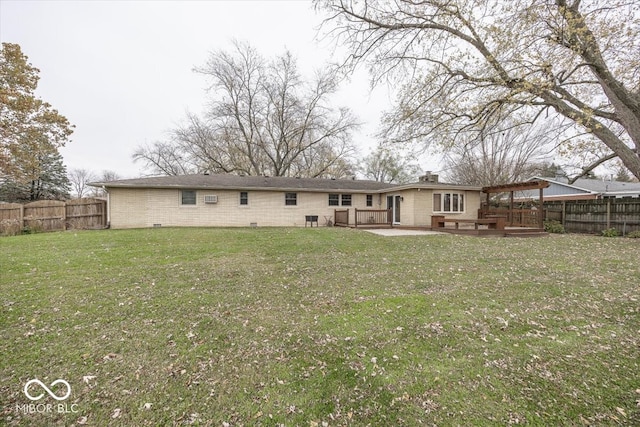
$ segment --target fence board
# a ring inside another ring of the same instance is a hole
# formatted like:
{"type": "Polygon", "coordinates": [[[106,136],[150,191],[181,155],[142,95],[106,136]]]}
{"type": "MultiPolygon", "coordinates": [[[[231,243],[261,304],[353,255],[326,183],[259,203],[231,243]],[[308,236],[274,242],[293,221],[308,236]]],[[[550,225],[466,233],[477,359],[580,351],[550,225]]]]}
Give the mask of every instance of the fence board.
{"type": "Polygon", "coordinates": [[[24,206],[24,218],[25,226],[33,230],[42,231],[65,230],[65,202],[52,200],[43,200],[29,203],[24,206]]]}
{"type": "Polygon", "coordinates": [[[82,229],[104,228],[106,224],[106,201],[97,199],[87,198],[72,200],[66,203],[66,214],[67,228],[82,229]]]}
{"type": "Polygon", "coordinates": [[[615,228],[620,234],[626,234],[633,231],[640,230],[640,199],[599,199],[595,200],[563,201],[545,202],[546,219],[556,220],[562,223],[568,232],[585,233],[599,233],[609,228],[615,228]]]}
{"type": "Polygon", "coordinates": [[[97,229],[106,227],[106,200],[86,198],[64,202],[60,201],[36,201],[24,205],[12,203],[0,204],[0,234],[4,232],[4,228],[13,227],[20,229],[27,228],[37,231],[47,231],[72,229],[97,229]]]}
{"type": "Polygon", "coordinates": [[[21,221],[22,219],[22,213],[23,205],[15,203],[0,203],[0,221],[5,220],[12,220],[17,219],[21,221]]]}

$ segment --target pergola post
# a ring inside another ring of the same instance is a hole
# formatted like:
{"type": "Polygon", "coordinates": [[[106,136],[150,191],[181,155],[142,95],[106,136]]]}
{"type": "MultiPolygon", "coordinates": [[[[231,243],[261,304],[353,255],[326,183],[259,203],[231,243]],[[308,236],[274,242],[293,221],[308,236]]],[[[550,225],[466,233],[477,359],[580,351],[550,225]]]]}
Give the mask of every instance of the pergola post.
{"type": "Polygon", "coordinates": [[[481,190],[487,194],[487,201],[488,201],[491,193],[500,193],[509,192],[510,194],[508,218],[509,224],[514,225],[514,192],[519,191],[539,189],[539,203],[538,226],[540,229],[544,228],[544,218],[543,195],[543,189],[548,187],[550,183],[544,180],[536,180],[532,181],[484,187],[481,190]]]}
{"type": "Polygon", "coordinates": [[[539,191],[539,212],[538,225],[540,229],[544,229],[544,217],[543,192],[544,188],[540,188],[539,191]]]}
{"type": "Polygon", "coordinates": [[[512,189],[510,192],[510,201],[508,219],[509,225],[513,226],[514,222],[515,222],[514,217],[514,192],[512,189]]]}

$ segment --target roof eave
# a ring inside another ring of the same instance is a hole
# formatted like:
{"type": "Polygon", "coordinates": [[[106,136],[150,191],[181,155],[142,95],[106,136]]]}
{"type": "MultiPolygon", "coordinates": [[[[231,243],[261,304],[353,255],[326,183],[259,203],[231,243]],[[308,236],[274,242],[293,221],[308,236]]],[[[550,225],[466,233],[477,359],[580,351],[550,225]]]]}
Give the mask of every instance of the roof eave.
{"type": "Polygon", "coordinates": [[[147,185],[125,184],[91,183],[90,185],[96,187],[112,188],[135,189],[184,189],[230,191],[262,191],[285,192],[315,192],[319,193],[336,192],[344,192],[370,194],[377,193],[386,189],[366,189],[342,188],[319,188],[297,187],[275,187],[253,186],[229,186],[195,185],[171,185],[167,184],[161,185],[147,185]]]}

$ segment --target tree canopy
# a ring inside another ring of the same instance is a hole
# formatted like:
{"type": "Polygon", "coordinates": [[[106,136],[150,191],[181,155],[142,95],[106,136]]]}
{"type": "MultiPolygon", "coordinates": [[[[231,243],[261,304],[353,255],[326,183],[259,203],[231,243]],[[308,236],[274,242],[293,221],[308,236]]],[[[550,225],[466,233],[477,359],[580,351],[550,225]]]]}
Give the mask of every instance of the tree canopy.
{"type": "Polygon", "coordinates": [[[546,128],[536,125],[528,127],[518,127],[500,126],[506,127],[506,131],[498,132],[489,128],[487,132],[476,135],[477,139],[454,145],[447,153],[445,157],[448,163],[446,176],[448,180],[461,184],[484,186],[498,185],[527,180],[541,172],[546,167],[550,152],[553,148],[555,134],[546,128]]]}
{"type": "Polygon", "coordinates": [[[317,6],[329,14],[324,27],[335,36],[338,45],[347,49],[348,56],[342,66],[350,68],[366,62],[375,82],[385,78],[402,82],[397,103],[384,119],[387,139],[428,144],[436,142],[447,148],[458,143],[461,135],[485,132],[508,117],[522,125],[545,121],[563,132],[557,146],[572,158],[577,152],[584,156],[584,167],[608,156],[617,156],[629,171],[640,179],[640,31],[640,2],[625,0],[511,0],[425,0],[421,1],[399,0],[316,0],[317,6]]]}
{"type": "Polygon", "coordinates": [[[7,182],[12,182],[18,186],[34,184],[50,171],[46,168],[51,166],[50,159],[58,158],[58,149],[65,145],[73,131],[73,125],[49,104],[34,95],[39,79],[39,70],[30,64],[27,57],[23,54],[19,45],[10,43],[2,43],[0,54],[0,178],[7,182]]]}
{"type": "Polygon", "coordinates": [[[18,180],[6,178],[0,182],[0,200],[11,202],[24,202],[40,200],[62,200],[70,197],[71,184],[67,176],[67,172],[61,155],[57,151],[36,156],[37,162],[34,166],[34,171],[25,170],[25,173],[32,178],[25,180],[18,180]]]}
{"type": "Polygon", "coordinates": [[[396,151],[391,151],[386,145],[381,144],[362,160],[360,170],[366,179],[371,179],[379,182],[403,184],[416,181],[422,171],[418,165],[396,151]]]}
{"type": "Polygon", "coordinates": [[[207,109],[202,116],[188,114],[186,124],[172,131],[170,140],[139,147],[134,154],[134,159],[143,162],[153,173],[176,174],[204,171],[253,175],[318,177],[341,177],[352,172],[349,157],[352,153],[351,134],[359,125],[350,109],[330,107],[329,99],[336,92],[338,79],[330,72],[318,72],[312,81],[305,81],[298,71],[295,58],[287,52],[270,60],[264,58],[248,44],[236,42],[232,51],[218,51],[213,53],[206,64],[194,70],[207,78],[210,84],[208,92],[210,97],[207,109]]]}

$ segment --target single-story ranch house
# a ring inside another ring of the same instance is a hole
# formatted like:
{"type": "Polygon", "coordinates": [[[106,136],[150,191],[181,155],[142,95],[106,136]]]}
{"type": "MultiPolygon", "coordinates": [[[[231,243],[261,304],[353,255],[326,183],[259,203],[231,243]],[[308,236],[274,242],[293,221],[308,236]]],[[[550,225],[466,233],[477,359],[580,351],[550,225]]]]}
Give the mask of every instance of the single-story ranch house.
{"type": "Polygon", "coordinates": [[[171,226],[291,226],[322,225],[343,221],[350,225],[379,222],[379,210],[395,226],[418,227],[431,227],[431,215],[445,215],[462,219],[476,219],[481,201],[481,187],[437,183],[437,175],[426,175],[417,183],[397,185],[364,180],[300,178],[256,176],[241,176],[224,174],[193,175],[153,177],[93,183],[89,185],[105,188],[108,194],[108,220],[112,229],[171,226]],[[317,224],[306,222],[317,217],[317,224]],[[391,209],[391,219],[386,213],[391,209]]]}

